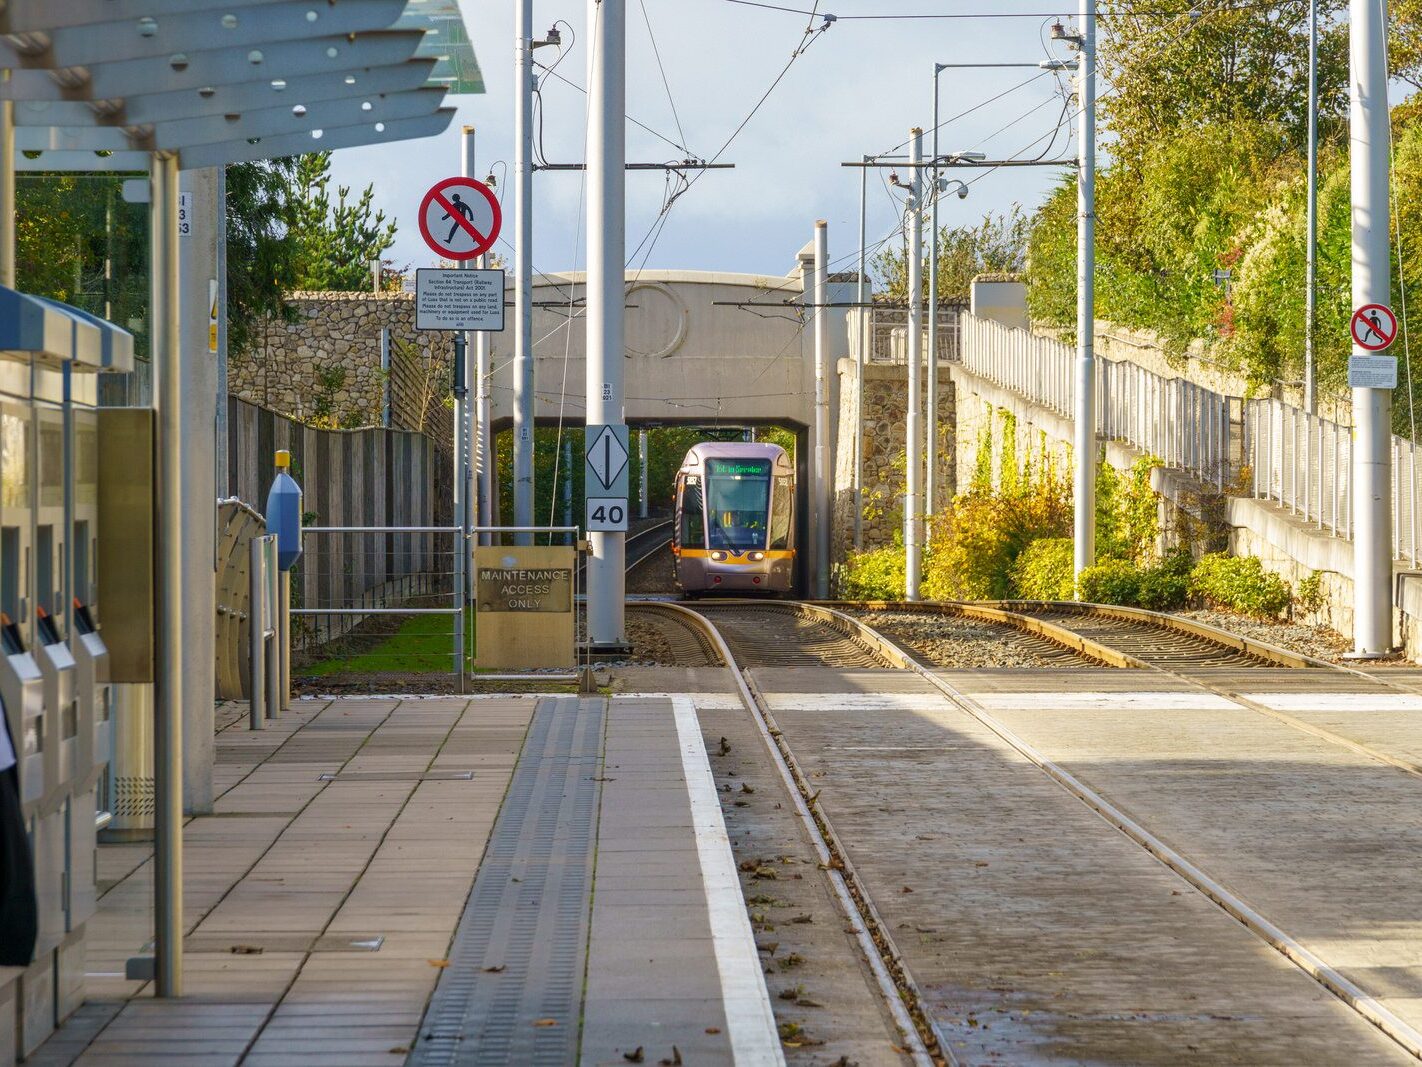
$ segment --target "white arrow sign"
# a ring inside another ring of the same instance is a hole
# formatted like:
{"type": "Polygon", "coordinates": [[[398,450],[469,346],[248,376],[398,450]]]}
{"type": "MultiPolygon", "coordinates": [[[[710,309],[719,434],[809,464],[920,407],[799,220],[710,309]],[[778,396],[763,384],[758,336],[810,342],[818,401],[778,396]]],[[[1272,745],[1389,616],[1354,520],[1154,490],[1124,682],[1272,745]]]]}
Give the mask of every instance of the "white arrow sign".
{"type": "Polygon", "coordinates": [[[587,448],[585,453],[588,470],[604,490],[618,496],[626,496],[626,473],[629,456],[628,448],[622,439],[626,432],[625,427],[614,427],[610,425],[588,426],[587,448]],[[620,482],[621,490],[614,489],[620,482]]]}

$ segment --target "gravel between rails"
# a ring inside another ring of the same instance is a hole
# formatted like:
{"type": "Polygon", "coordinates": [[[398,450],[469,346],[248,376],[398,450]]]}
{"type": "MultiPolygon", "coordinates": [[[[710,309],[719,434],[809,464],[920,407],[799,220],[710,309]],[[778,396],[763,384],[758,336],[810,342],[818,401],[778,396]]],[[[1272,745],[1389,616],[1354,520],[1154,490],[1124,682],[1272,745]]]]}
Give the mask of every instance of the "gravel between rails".
{"type": "Polygon", "coordinates": [[[1265,621],[1234,614],[1205,609],[1179,612],[1180,617],[1213,626],[1241,636],[1264,642],[1294,652],[1334,662],[1341,662],[1343,654],[1351,651],[1352,646],[1347,639],[1329,627],[1292,622],[1265,621]]]}
{"type": "Polygon", "coordinates": [[[1100,666],[1065,649],[1057,649],[1048,642],[1006,627],[946,614],[910,612],[852,610],[848,613],[900,643],[930,664],[961,669],[1088,667],[1100,666]]]}

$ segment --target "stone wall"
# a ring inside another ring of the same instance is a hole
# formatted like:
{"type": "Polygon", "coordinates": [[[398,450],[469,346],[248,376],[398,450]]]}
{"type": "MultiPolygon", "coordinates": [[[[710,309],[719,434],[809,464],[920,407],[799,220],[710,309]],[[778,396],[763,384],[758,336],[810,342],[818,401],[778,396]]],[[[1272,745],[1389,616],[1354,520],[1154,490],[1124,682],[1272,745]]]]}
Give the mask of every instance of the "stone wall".
{"type": "Polygon", "coordinates": [[[380,332],[385,326],[391,330],[392,344],[406,343],[426,360],[434,359],[446,374],[452,358],[452,333],[415,331],[413,293],[297,292],[287,298],[295,313],[293,322],[269,321],[257,330],[256,351],[231,358],[229,365],[229,394],[303,421],[316,420],[343,427],[373,426],[381,423],[384,388],[380,354],[380,332]]]}
{"type": "MultiPolygon", "coordinates": [[[[864,516],[862,534],[865,549],[888,546],[902,527],[902,496],[905,490],[905,469],[907,398],[906,368],[902,365],[868,363],[864,369],[864,403],[860,438],[864,452],[863,481],[864,516]]],[[[854,361],[845,359],[838,362],[839,392],[838,439],[836,443],[834,488],[835,532],[831,551],[833,563],[841,563],[854,544],[854,415],[856,388],[854,361]]],[[[954,447],[955,394],[944,362],[940,376],[938,443],[931,451],[937,462],[939,502],[950,500],[956,490],[954,479],[954,447]]],[[[921,413],[927,415],[926,389],[921,413]]]]}

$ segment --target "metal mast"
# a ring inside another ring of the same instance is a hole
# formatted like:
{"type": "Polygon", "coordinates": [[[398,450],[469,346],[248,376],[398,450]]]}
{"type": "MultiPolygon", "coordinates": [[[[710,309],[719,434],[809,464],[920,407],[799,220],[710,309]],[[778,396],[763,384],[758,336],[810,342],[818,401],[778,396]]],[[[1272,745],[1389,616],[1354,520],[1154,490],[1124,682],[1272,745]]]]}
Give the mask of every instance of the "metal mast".
{"type": "MultiPolygon", "coordinates": [[[[591,43],[589,55],[587,157],[588,224],[586,404],[587,424],[624,424],[625,100],[625,0],[589,0],[587,9],[591,43]]],[[[589,642],[594,649],[624,646],[625,532],[592,532],[587,574],[587,623],[589,642]]]]}
{"type": "MultiPolygon", "coordinates": [[[[515,321],[513,375],[513,466],[514,526],[531,527],[534,521],[534,437],[535,367],[532,346],[532,125],[531,118],[534,87],[532,25],[532,0],[517,0],[514,138],[514,195],[515,321]]],[[[531,533],[516,534],[516,543],[532,544],[531,533]]]]}
{"type": "MultiPolygon", "coordinates": [[[[1368,304],[1390,304],[1389,175],[1389,117],[1385,58],[1386,0],[1350,0],[1350,144],[1352,207],[1352,298],[1355,309],[1368,304]]],[[[1354,635],[1356,656],[1378,656],[1392,648],[1391,466],[1390,459],[1391,389],[1358,387],[1353,389],[1354,441],[1352,472],[1355,496],[1354,565],[1354,635]]]]}
{"type": "Polygon", "coordinates": [[[1074,576],[1078,576],[1095,561],[1095,480],[1096,470],[1094,331],[1094,195],[1095,173],[1095,24],[1094,0],[1082,0],[1078,71],[1079,130],[1077,372],[1074,405],[1075,463],[1074,482],[1074,576]]]}
{"type": "Polygon", "coordinates": [[[923,332],[922,259],[922,130],[916,127],[911,130],[910,168],[911,172],[910,193],[906,218],[908,229],[907,270],[908,304],[906,371],[907,375],[906,450],[906,489],[904,501],[904,532],[906,579],[905,598],[910,601],[918,601],[921,569],[921,529],[923,454],[921,419],[922,397],[920,384],[923,332]]]}

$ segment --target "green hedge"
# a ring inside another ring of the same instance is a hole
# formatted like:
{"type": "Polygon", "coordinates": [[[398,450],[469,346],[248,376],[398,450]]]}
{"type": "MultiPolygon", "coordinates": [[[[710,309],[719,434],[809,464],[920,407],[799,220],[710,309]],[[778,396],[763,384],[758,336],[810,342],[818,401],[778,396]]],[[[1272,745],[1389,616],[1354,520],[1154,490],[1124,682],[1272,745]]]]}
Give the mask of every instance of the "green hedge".
{"type": "Polygon", "coordinates": [[[902,600],[905,593],[905,552],[903,547],[898,545],[850,554],[839,574],[839,593],[842,598],[853,600],[902,600]]]}
{"type": "Polygon", "coordinates": [[[1013,593],[1017,598],[1032,600],[1071,600],[1074,592],[1073,567],[1073,541],[1069,538],[1042,538],[1032,542],[1019,554],[1012,567],[1011,578],[1013,593]]]}
{"type": "Polygon", "coordinates": [[[1274,618],[1283,613],[1291,604],[1292,592],[1288,583],[1277,575],[1265,570],[1256,557],[1232,557],[1220,552],[1203,556],[1196,564],[1189,579],[1189,594],[1212,606],[1259,618],[1274,618]]]}

